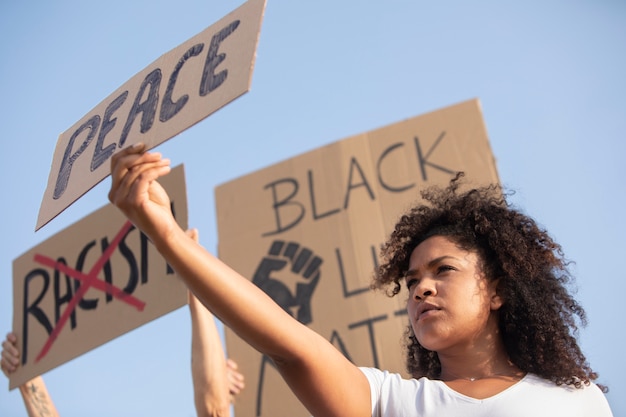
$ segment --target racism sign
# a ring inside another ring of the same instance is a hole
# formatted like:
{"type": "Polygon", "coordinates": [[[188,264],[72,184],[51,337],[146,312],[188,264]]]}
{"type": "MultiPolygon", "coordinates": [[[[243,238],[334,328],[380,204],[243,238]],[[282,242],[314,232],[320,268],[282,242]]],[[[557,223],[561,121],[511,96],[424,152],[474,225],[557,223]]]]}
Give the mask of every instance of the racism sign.
{"type": "Polygon", "coordinates": [[[58,137],[47,185],[39,212],[36,229],[42,227],[108,175],[110,170],[108,160],[119,149],[142,141],[151,149],[205,118],[249,90],[262,18],[266,0],[249,0],[240,7],[194,37],[162,56],[128,81],[58,137]]]}
{"type": "MultiPolygon", "coordinates": [[[[145,236],[129,222],[120,210],[109,204],[70,226],[13,261],[13,330],[18,336],[21,364],[17,371],[9,376],[11,389],[108,341],[180,307],[187,303],[186,287],[145,236]]],[[[187,201],[183,166],[178,166],[159,181],[170,195],[172,211],[182,228],[187,228],[187,201]]]]}
{"type": "MultiPolygon", "coordinates": [[[[432,185],[446,185],[457,171],[464,171],[469,181],[479,184],[499,182],[478,100],[471,100],[453,106],[342,140],[216,187],[220,258],[254,282],[295,318],[325,337],[352,362],[360,366],[374,366],[404,374],[403,335],[408,325],[405,309],[406,296],[391,297],[368,290],[374,269],[378,264],[378,250],[400,215],[420,198],[420,190],[432,185]]],[[[247,416],[305,416],[309,415],[280,377],[272,362],[242,341],[234,332],[226,329],[228,355],[236,360],[246,377],[247,387],[235,404],[236,414],[247,416]]]]}

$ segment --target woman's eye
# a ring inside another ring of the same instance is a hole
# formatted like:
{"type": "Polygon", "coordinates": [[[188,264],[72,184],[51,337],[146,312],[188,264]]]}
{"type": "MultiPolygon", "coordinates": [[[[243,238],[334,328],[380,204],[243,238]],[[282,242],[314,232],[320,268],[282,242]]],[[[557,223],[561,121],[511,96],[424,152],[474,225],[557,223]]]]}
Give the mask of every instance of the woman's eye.
{"type": "Polygon", "coordinates": [[[443,273],[456,270],[455,268],[449,265],[442,265],[437,268],[437,273],[443,273]]]}
{"type": "Polygon", "coordinates": [[[413,278],[408,278],[406,281],[407,290],[408,289],[410,290],[412,286],[413,286],[417,283],[417,279],[413,278]]]}

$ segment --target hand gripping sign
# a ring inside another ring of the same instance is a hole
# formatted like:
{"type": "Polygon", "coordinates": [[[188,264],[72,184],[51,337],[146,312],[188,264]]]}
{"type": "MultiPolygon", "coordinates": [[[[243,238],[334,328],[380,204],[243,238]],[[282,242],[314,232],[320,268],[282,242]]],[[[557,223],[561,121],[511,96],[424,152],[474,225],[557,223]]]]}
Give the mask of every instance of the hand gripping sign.
{"type": "MultiPolygon", "coordinates": [[[[184,283],[175,277],[174,272],[156,250],[145,235],[135,228],[115,206],[108,204],[43,242],[13,261],[13,331],[17,334],[21,363],[17,371],[10,376],[11,389],[104,343],[186,304],[187,292],[184,283]]],[[[170,196],[174,215],[182,228],[187,228],[187,206],[183,166],[179,166],[159,180],[170,196]]]]}
{"type": "Polygon", "coordinates": [[[36,230],[46,224],[109,174],[109,158],[119,149],[143,141],[150,149],[162,143],[210,115],[249,90],[262,18],[266,0],[250,0],[237,9],[200,33],[162,56],[137,74],[108,97],[70,128],[59,136],[37,221],[36,230]]]}

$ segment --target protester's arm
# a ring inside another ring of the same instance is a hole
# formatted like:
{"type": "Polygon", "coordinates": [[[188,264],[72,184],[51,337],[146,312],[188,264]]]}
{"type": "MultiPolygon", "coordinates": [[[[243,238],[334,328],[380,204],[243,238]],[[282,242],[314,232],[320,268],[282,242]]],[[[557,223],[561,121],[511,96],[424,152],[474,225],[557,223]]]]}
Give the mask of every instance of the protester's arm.
{"type": "Polygon", "coordinates": [[[141,145],[124,149],[112,157],[112,186],[108,197],[139,228],[148,235],[159,251],[198,298],[225,324],[256,349],[272,358],[283,377],[300,400],[314,416],[366,417],[371,415],[369,386],[364,375],[333,346],[325,339],[296,320],[288,314],[260,289],[194,242],[177,224],[171,213],[169,197],[156,180],[170,171],[169,162],[157,153],[144,153],[145,147],[141,145]]]}
{"type": "MultiPolygon", "coordinates": [[[[230,415],[230,401],[243,389],[244,383],[243,375],[238,372],[236,363],[231,360],[226,360],[213,314],[199,301],[192,292],[188,290],[188,303],[191,315],[192,337],[191,367],[194,391],[194,401],[198,417],[207,416],[223,416],[230,415]]],[[[191,229],[186,232],[195,242],[199,241],[198,229],[191,229]]]]}
{"type": "MultiPolygon", "coordinates": [[[[38,376],[23,384],[18,388],[21,394],[29,417],[58,417],[59,415],[53,402],[48,392],[42,376],[38,376]]],[[[8,377],[19,368],[19,351],[17,347],[17,336],[13,333],[8,333],[5,340],[2,344],[2,351],[0,365],[3,373],[8,377]]]]}
{"type": "Polygon", "coordinates": [[[192,344],[191,363],[195,405],[198,416],[227,416],[230,412],[230,396],[228,384],[227,367],[221,343],[213,316],[199,301],[193,294],[189,291],[189,307],[191,315],[192,335],[192,344]]]}

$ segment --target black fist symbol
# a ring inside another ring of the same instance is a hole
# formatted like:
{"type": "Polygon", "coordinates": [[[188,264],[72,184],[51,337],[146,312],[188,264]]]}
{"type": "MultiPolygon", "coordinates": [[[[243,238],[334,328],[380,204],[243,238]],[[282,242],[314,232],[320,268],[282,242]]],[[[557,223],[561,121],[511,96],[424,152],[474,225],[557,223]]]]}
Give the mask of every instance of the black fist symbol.
{"type": "Polygon", "coordinates": [[[253,277],[253,282],[287,312],[303,324],[311,323],[312,319],[310,302],[320,277],[320,267],[323,259],[313,255],[312,251],[306,248],[301,248],[299,244],[294,242],[274,241],[271,246],[266,257],[262,259],[253,277]],[[271,275],[275,272],[287,270],[296,275],[299,281],[295,284],[295,294],[287,284],[271,275]],[[288,265],[292,265],[289,269],[285,269],[288,265]],[[301,282],[302,277],[307,281],[301,282]],[[295,315],[293,310],[298,311],[295,315]]]}

